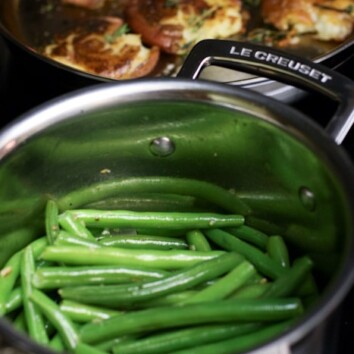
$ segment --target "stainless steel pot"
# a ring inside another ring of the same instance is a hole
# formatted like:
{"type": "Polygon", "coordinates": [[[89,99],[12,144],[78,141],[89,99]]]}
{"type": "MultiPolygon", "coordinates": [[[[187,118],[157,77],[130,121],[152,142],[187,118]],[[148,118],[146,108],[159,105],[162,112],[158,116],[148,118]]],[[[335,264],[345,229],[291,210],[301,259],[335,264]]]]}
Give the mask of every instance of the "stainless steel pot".
{"type": "MultiPolygon", "coordinates": [[[[237,66],[244,62],[262,74],[277,72],[281,76],[313,89],[317,89],[340,102],[338,110],[330,125],[330,136],[307,117],[278,101],[244,89],[200,80],[179,79],[147,79],[128,82],[123,85],[102,84],[62,96],[30,111],[6,127],[0,134],[0,177],[1,183],[0,264],[4,263],[8,257],[35,237],[36,217],[43,212],[43,200],[47,194],[59,196],[78,187],[119,177],[158,175],[191,177],[212,182],[235,191],[248,203],[252,211],[246,218],[248,223],[259,225],[265,232],[282,234],[297,252],[309,254],[315,260],[317,276],[323,287],[322,298],[287,332],[255,350],[261,353],[325,353],[324,340],[329,319],[354,283],[354,166],[339,144],[353,123],[354,84],[344,77],[306,60],[290,57],[309,70],[295,71],[263,59],[269,54],[283,56],[279,52],[258,47],[218,41],[201,43],[203,50],[210,48],[213,52],[206,56],[197,47],[186,61],[189,70],[194,67],[192,76],[196,76],[203,66],[217,60],[219,64],[237,66]],[[16,237],[17,229],[27,230],[26,236],[16,237]],[[201,55],[205,59],[197,63],[201,55]]],[[[0,332],[10,343],[28,353],[48,354],[53,352],[39,346],[14,329],[8,320],[0,319],[0,332]]],[[[181,76],[189,75],[185,70],[181,70],[181,76]]]]}

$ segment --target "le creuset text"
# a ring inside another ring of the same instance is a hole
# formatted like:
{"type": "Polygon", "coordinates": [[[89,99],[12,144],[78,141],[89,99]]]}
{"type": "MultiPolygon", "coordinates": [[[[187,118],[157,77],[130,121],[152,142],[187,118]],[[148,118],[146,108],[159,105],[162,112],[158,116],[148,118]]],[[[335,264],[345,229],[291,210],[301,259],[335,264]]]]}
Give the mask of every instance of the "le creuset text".
{"type": "Polygon", "coordinates": [[[290,69],[301,73],[321,82],[321,83],[325,83],[333,78],[332,77],[322,72],[307,65],[289,58],[270,53],[264,50],[254,50],[250,48],[244,47],[237,49],[236,46],[232,46],[230,50],[230,54],[239,56],[243,57],[254,58],[260,61],[264,61],[270,63],[280,66],[286,67],[290,69]]]}

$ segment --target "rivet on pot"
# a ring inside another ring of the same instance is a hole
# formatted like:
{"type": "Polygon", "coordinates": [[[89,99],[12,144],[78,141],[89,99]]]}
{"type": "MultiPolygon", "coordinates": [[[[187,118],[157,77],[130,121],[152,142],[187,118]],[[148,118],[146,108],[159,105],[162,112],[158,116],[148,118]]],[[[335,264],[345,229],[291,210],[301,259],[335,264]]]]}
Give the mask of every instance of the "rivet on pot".
{"type": "Polygon", "coordinates": [[[152,140],[149,147],[152,154],[156,156],[162,157],[166,157],[174,153],[175,149],[175,145],[173,141],[170,138],[166,137],[159,137],[152,140]]]}
{"type": "Polygon", "coordinates": [[[299,194],[300,200],[302,204],[306,209],[310,211],[314,211],[316,207],[316,202],[314,193],[308,188],[306,187],[301,187],[299,191],[299,194]]]}

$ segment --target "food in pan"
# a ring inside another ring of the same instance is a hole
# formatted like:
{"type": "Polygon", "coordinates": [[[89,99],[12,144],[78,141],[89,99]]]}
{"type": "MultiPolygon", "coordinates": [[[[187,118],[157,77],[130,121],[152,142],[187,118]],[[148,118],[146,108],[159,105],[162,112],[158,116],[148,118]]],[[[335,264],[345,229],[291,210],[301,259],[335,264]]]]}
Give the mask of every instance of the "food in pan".
{"type": "Polygon", "coordinates": [[[297,52],[295,45],[307,43],[300,52],[318,54],[316,48],[309,49],[309,45],[315,47],[322,43],[340,43],[345,40],[353,33],[354,21],[354,0],[243,0],[133,0],[129,1],[103,0],[60,0],[54,4],[60,8],[63,24],[67,21],[70,25],[65,24],[64,30],[50,37],[51,41],[42,47],[41,52],[55,60],[85,72],[113,79],[128,79],[146,76],[174,76],[183,62],[183,58],[198,41],[205,39],[234,39],[244,41],[255,41],[262,44],[280,47],[297,52]],[[83,12],[78,15],[79,10],[83,12]]]}
{"type": "Polygon", "coordinates": [[[153,46],[148,48],[144,46],[139,35],[132,33],[127,33],[127,27],[121,18],[107,17],[98,17],[77,26],[74,30],[62,37],[58,37],[54,44],[47,45],[44,51],[45,55],[59,62],[80,70],[112,79],[129,79],[148,75],[153,70],[157,63],[159,58],[159,49],[153,46]]]}
{"type": "Polygon", "coordinates": [[[96,9],[100,8],[104,5],[105,1],[106,0],[62,0],[62,3],[65,4],[69,4],[73,5],[78,6],[89,9],[96,9]]]}
{"type": "Polygon", "coordinates": [[[313,261],[306,255],[293,255],[282,236],[269,235],[247,224],[242,213],[248,213],[249,207],[236,194],[214,184],[193,179],[155,176],[112,180],[108,183],[102,182],[74,191],[57,199],[48,199],[42,219],[44,235],[16,253],[7,261],[0,274],[0,313],[11,320],[17,328],[23,328],[32,339],[57,351],[75,353],[168,353],[180,351],[184,353],[227,352],[238,353],[249,349],[288,329],[294,321],[306,311],[310,298],[317,298],[317,287],[314,282],[313,261]],[[112,197],[119,206],[119,191],[141,200],[140,210],[112,209],[112,197]],[[145,199],[148,190],[150,199],[145,199]]]}
{"type": "Polygon", "coordinates": [[[261,0],[261,12],[264,23],[273,25],[276,29],[288,32],[289,36],[293,36],[310,33],[316,38],[325,41],[343,41],[352,33],[354,24],[354,0],[348,0],[261,0]]]}
{"type": "Polygon", "coordinates": [[[247,17],[240,0],[199,0],[195,1],[185,0],[157,0],[153,1],[139,0],[132,0],[127,6],[126,12],[128,24],[133,32],[141,34],[143,42],[152,45],[158,45],[164,52],[175,54],[184,54],[196,43],[201,40],[211,38],[227,38],[233,35],[243,33],[245,29],[246,19],[247,17]]]}

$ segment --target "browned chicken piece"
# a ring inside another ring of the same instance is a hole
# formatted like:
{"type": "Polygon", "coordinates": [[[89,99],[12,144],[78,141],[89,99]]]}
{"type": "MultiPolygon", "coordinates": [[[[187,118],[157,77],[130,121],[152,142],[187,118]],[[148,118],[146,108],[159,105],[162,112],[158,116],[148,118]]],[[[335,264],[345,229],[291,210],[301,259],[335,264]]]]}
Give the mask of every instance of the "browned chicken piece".
{"type": "Polygon", "coordinates": [[[85,8],[90,9],[96,9],[100,8],[104,5],[105,1],[106,0],[62,0],[63,5],[64,4],[68,4],[85,8]]]}
{"type": "Polygon", "coordinates": [[[158,47],[147,48],[142,44],[140,35],[127,33],[127,26],[120,18],[105,17],[103,18],[96,18],[86,22],[68,34],[56,40],[45,48],[44,54],[54,60],[84,72],[112,79],[131,79],[146,76],[151,73],[157,64],[159,59],[159,51],[158,47]]]}
{"type": "Polygon", "coordinates": [[[262,16],[265,23],[273,25],[276,28],[283,31],[289,31],[294,35],[309,33],[313,33],[314,37],[320,40],[327,41],[342,41],[348,37],[353,31],[354,23],[354,0],[262,0],[261,5],[262,16]]]}
{"type": "Polygon", "coordinates": [[[226,38],[239,33],[243,32],[245,28],[246,14],[242,7],[242,1],[238,0],[133,0],[128,3],[127,7],[126,16],[129,27],[136,33],[141,33],[143,42],[152,45],[158,46],[165,52],[173,54],[183,54],[187,52],[192,45],[203,39],[219,38],[226,38]]]}

